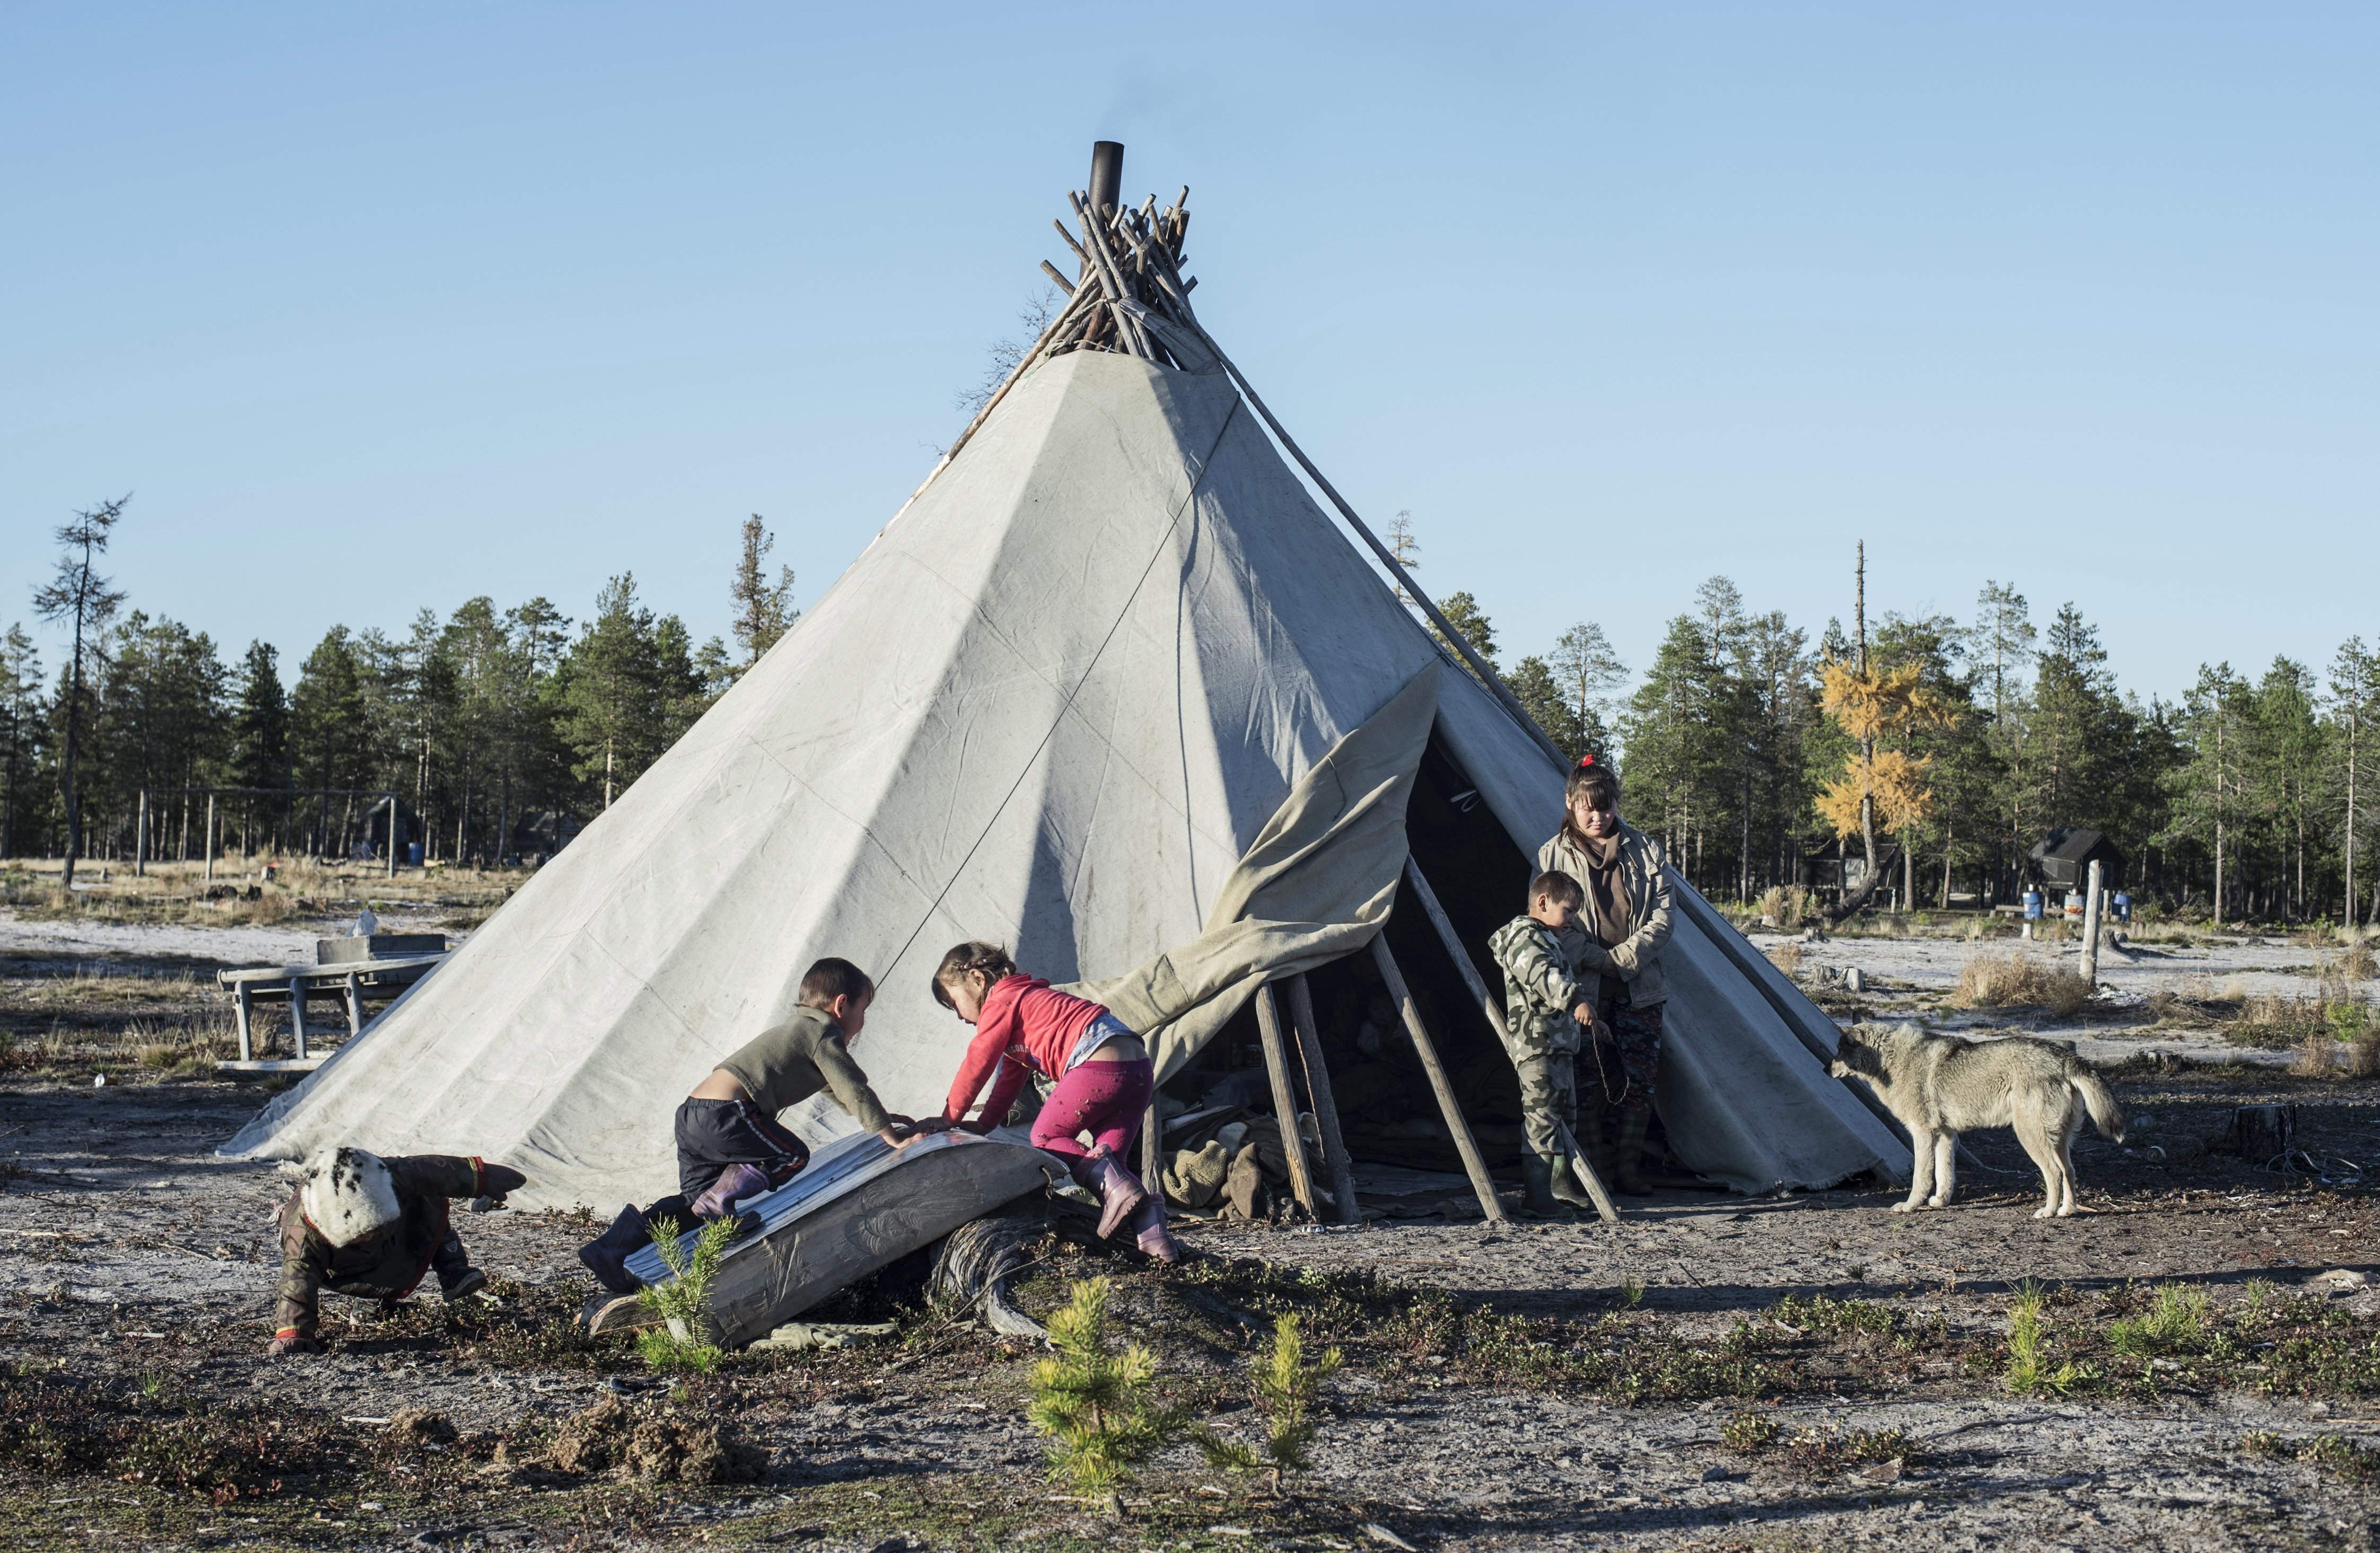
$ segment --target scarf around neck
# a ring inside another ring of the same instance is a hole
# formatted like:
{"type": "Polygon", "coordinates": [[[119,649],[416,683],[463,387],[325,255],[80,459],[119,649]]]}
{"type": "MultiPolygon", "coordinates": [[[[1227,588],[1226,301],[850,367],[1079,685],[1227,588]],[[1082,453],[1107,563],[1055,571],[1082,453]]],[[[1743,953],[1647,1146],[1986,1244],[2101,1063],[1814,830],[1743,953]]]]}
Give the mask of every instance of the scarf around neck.
{"type": "Polygon", "coordinates": [[[1597,938],[1608,949],[1627,938],[1631,925],[1631,904],[1620,862],[1621,833],[1616,831],[1600,840],[1588,836],[1572,826],[1567,826],[1572,842],[1586,860],[1588,879],[1585,881],[1595,908],[1597,938]]]}

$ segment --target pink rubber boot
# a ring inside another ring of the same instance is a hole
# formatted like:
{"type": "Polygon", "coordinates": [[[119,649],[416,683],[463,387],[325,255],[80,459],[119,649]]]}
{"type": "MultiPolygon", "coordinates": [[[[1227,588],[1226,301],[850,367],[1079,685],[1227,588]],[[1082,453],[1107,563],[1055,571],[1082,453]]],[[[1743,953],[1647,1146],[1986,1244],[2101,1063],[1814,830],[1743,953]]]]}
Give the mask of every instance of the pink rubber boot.
{"type": "Polygon", "coordinates": [[[1181,1251],[1166,1225],[1163,1199],[1160,1194],[1148,1194],[1133,1218],[1132,1223],[1138,1249],[1158,1261],[1170,1265],[1180,1262],[1181,1251]]]}
{"type": "Polygon", "coordinates": [[[1102,1151],[1089,1158],[1088,1166],[1092,1187],[1100,1195],[1102,1206],[1097,1231],[1101,1238],[1111,1237],[1150,1195],[1135,1177],[1109,1153],[1102,1151]]]}

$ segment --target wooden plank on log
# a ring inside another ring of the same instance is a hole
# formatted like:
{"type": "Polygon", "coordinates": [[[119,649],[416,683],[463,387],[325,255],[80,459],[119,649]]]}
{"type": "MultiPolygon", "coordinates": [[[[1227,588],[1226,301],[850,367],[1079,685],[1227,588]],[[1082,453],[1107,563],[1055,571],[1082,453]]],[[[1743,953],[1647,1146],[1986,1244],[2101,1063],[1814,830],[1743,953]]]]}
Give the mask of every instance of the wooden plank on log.
{"type": "Polygon", "coordinates": [[[1507,1220],[1466,1121],[1463,1117],[1450,1081],[1383,932],[1371,940],[1371,953],[1393,1001],[1397,1003],[1409,1034],[1419,1054],[1466,1173],[1481,1203],[1484,1216],[1491,1224],[1507,1220]]]}
{"type": "Polygon", "coordinates": [[[1292,1024],[1303,1054],[1320,1133],[1326,1169],[1330,1171],[1341,1222],[1348,1224],[1363,1223],[1354,1183],[1351,1159],[1343,1137],[1331,1082],[1323,1056],[1309,984],[1304,972],[1287,978],[1286,985],[1292,1024]]]}
{"type": "MultiPolygon", "coordinates": [[[[1409,853],[1405,867],[1406,879],[1470,991],[1500,1039],[1510,1052],[1509,1028],[1486,983],[1462,944],[1431,886],[1409,853]]],[[[1607,1223],[1618,1222],[1618,1209],[1573,1137],[1567,1139],[1573,1171],[1594,1203],[1600,1219],[1607,1223]]]]}
{"type": "Polygon", "coordinates": [[[1299,1111],[1288,1074],[1277,999],[1269,983],[1257,989],[1256,1001],[1260,1041],[1293,1195],[1316,1222],[1320,1217],[1309,1166],[1297,1124],[1299,1111]]]}

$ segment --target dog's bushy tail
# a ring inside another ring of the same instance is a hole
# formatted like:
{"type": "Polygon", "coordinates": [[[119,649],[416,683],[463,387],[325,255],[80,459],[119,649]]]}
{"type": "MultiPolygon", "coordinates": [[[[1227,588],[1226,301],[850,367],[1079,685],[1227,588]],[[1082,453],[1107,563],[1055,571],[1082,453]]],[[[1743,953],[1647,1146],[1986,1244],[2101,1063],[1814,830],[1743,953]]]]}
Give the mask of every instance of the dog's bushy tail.
{"type": "Polygon", "coordinates": [[[2082,1097],[2090,1116],[2098,1132],[2109,1140],[2120,1143],[2125,1139],[2125,1126],[2122,1112],[2111,1092],[2095,1071],[2077,1060],[2070,1073],[2070,1082],[2082,1097]]]}

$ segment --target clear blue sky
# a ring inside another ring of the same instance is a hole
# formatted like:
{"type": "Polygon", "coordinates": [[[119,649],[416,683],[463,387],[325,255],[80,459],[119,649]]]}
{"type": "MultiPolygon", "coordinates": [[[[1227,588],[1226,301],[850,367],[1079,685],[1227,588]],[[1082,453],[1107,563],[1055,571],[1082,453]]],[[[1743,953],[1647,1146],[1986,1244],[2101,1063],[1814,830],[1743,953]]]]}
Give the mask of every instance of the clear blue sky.
{"type": "Polygon", "coordinates": [[[1669,616],[1715,571],[1815,631],[1848,606],[1852,541],[1866,539],[1877,606],[1966,612],[1985,577],[2015,580],[2043,617],[2070,597],[2099,624],[2127,685],[2173,695],[2204,658],[2327,660],[2349,632],[2380,638],[2379,11],[2343,5],[1026,7],[8,6],[0,17],[0,624],[26,615],[55,522],[103,497],[136,491],[113,563],[135,604],[189,621],[233,652],[262,635],[294,664],[333,622],[400,629],[418,607],[542,594],[581,617],[606,575],[633,569],[650,603],[719,633],[739,519],[762,512],[813,600],[900,503],[960,422],[951,402],[1014,322],[1095,137],[1127,141],[1127,192],[1191,187],[1201,315],[1363,513],[1414,512],[1427,588],[1475,592],[1515,656],[1592,617],[1641,669],[1669,616]]]}

